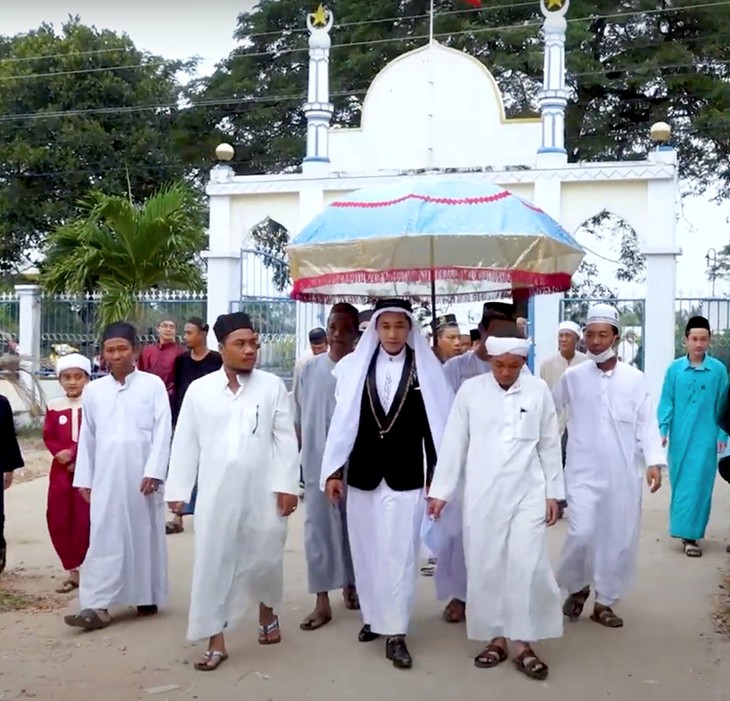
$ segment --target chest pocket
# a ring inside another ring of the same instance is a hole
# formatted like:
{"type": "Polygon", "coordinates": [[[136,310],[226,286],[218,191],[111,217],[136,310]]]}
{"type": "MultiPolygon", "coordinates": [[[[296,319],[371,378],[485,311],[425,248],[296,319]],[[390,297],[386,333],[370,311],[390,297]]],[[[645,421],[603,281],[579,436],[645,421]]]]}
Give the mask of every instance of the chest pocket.
{"type": "Polygon", "coordinates": [[[636,418],[636,412],[632,404],[624,403],[618,406],[614,406],[613,412],[617,422],[621,424],[630,424],[635,422],[636,418]]]}
{"type": "Polygon", "coordinates": [[[531,406],[526,406],[517,408],[515,429],[515,433],[518,440],[525,440],[534,441],[539,439],[540,435],[540,415],[537,409],[531,406]]]}

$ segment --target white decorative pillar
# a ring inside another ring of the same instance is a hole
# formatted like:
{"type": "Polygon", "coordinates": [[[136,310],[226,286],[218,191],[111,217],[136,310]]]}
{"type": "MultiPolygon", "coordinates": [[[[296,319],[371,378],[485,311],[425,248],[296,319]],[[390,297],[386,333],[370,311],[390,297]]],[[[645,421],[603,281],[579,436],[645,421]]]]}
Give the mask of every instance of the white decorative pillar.
{"type": "Polygon", "coordinates": [[[329,172],[329,159],[328,142],[330,123],[334,108],[329,99],[329,54],[331,43],[329,32],[333,23],[333,14],[320,4],[315,13],[307,15],[307,27],[310,33],[309,40],[309,60],[308,99],[304,106],[304,112],[307,122],[307,137],[306,154],[302,166],[302,173],[321,176],[329,172]]]}
{"type": "MultiPolygon", "coordinates": [[[[565,45],[567,24],[565,18],[569,5],[569,0],[541,0],[541,10],[544,16],[544,71],[543,88],[540,92],[539,98],[542,121],[542,142],[537,154],[536,163],[533,203],[557,221],[561,221],[561,180],[557,177],[542,177],[541,172],[564,167],[567,163],[567,153],[565,148],[564,117],[569,93],[565,86],[565,45]]],[[[534,371],[538,374],[540,366],[544,360],[557,352],[557,332],[560,319],[560,305],[563,294],[537,295],[532,306],[535,318],[530,320],[534,349],[534,371]]]]}
{"type": "Polygon", "coordinates": [[[677,199],[677,160],[675,151],[667,147],[661,147],[649,155],[649,161],[662,169],[662,176],[648,181],[647,185],[646,220],[645,234],[641,243],[641,250],[646,262],[646,295],[644,313],[643,353],[644,357],[644,370],[654,402],[659,402],[665,371],[675,356],[675,318],[677,257],[682,254],[676,239],[677,199]],[[666,171],[666,165],[673,167],[670,175],[666,171]]]}
{"type": "Polygon", "coordinates": [[[32,379],[40,369],[41,347],[41,294],[39,286],[31,284],[20,284],[15,286],[15,290],[18,296],[19,304],[18,354],[26,359],[22,361],[22,369],[26,371],[20,373],[21,378],[26,387],[30,390],[33,396],[37,398],[37,388],[32,379]]]}
{"type": "Polygon", "coordinates": [[[544,53],[544,71],[543,88],[539,94],[539,99],[542,122],[542,136],[541,153],[565,153],[565,138],[564,133],[565,111],[567,105],[569,94],[565,84],[565,48],[567,23],[565,17],[571,0],[541,0],[541,10],[545,18],[543,26],[545,46],[544,53]]]}
{"type": "MultiPolygon", "coordinates": [[[[325,305],[316,303],[308,303],[296,302],[296,332],[297,336],[296,347],[296,354],[297,358],[309,349],[308,334],[311,329],[318,327],[326,328],[326,320],[327,310],[325,305]]],[[[324,208],[324,192],[321,187],[313,186],[305,186],[300,189],[299,196],[299,214],[298,231],[300,231],[312,221],[324,208]]]]}
{"type": "MultiPolygon", "coordinates": [[[[231,312],[231,303],[241,299],[241,257],[240,242],[232,241],[232,198],[226,186],[233,180],[234,172],[228,165],[219,164],[211,170],[209,184],[206,191],[209,196],[209,250],[203,252],[203,256],[207,261],[207,322],[211,328],[219,315],[231,312]]],[[[208,337],[209,347],[217,348],[217,342],[212,331],[208,337]]]]}

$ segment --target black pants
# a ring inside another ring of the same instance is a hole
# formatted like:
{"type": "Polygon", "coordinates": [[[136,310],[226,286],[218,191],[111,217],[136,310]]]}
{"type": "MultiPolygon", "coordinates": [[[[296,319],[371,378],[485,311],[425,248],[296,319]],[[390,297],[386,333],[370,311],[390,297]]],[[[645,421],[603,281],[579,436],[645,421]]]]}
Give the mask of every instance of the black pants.
{"type": "Polygon", "coordinates": [[[5,548],[6,546],[6,542],[4,536],[4,526],[5,522],[4,505],[4,486],[1,479],[0,482],[0,549],[5,548]]]}
{"type": "MultiPolygon", "coordinates": [[[[567,448],[568,434],[567,427],[562,436],[561,441],[562,459],[563,469],[565,469],[567,448]]],[[[560,505],[564,508],[567,504],[567,500],[561,500],[560,505]]]]}

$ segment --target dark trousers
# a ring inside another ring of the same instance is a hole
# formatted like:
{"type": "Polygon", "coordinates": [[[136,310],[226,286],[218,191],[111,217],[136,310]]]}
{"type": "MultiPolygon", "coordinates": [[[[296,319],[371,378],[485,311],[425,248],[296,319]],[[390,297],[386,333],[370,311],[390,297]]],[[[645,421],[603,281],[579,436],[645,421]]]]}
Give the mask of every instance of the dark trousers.
{"type": "MultiPolygon", "coordinates": [[[[5,516],[4,511],[4,490],[1,478],[0,481],[0,549],[7,547],[4,535],[5,516]]],[[[0,476],[2,476],[1,472],[0,476]]]]}
{"type": "MultiPolygon", "coordinates": [[[[563,469],[565,469],[568,434],[567,427],[562,436],[561,441],[562,459],[563,469]]],[[[564,508],[567,506],[567,500],[560,501],[560,506],[564,508]]]]}

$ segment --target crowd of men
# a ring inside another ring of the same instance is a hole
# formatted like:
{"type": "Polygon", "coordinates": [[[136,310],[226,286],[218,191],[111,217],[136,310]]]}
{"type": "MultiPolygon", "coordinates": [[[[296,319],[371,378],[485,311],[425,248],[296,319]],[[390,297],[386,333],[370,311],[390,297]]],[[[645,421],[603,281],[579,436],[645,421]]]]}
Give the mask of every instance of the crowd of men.
{"type": "MultiPolygon", "coordinates": [[[[208,349],[206,324],[193,318],[184,326],[185,352],[177,343],[173,321],[160,322],[158,343],[139,351],[136,329],[123,322],[104,329],[101,346],[109,374],[88,384],[89,361],[79,356],[59,359],[58,375],[67,397],[49,408],[44,435],[53,458],[48,503],[49,532],[68,577],[63,590],[79,589],[79,611],[65,617],[67,625],[93,631],[112,625],[114,608],[134,606],[140,616],[155,615],[167,602],[166,535],[184,531],[184,515],[195,513],[195,549],[187,638],[208,641],[195,669],[212,672],[228,658],[225,635],[252,610],[258,614],[258,644],[271,645],[283,640],[277,613],[283,599],[283,565],[288,516],[296,512],[303,488],[305,551],[312,609],[300,623],[302,631],[318,631],[333,619],[332,593],[340,592],[346,608],[361,611],[360,643],[385,639],[385,657],[399,670],[414,665],[407,638],[419,571],[434,575],[435,597],[446,602],[445,621],[466,624],[466,636],[485,645],[473,660],[478,668],[493,668],[512,658],[516,670],[538,681],[548,677],[548,665],[535,650],[536,642],[562,636],[564,618],[578,619],[593,593],[592,621],[609,629],[625,624],[614,609],[631,587],[638,553],[643,482],[655,493],[668,462],[672,494],[669,531],[689,557],[699,557],[709,514],[718,454],[726,449],[728,423],[726,368],[707,354],[711,337],[708,320],[693,316],[686,327],[686,353],[668,369],[658,413],[653,406],[643,373],[616,358],[621,326],[616,308],[602,303],[590,309],[583,328],[570,321],[560,324],[557,355],[542,363],[538,379],[528,369],[531,342],[513,304],[487,302],[477,331],[463,337],[453,314],[437,318],[433,348],[406,299],[383,299],[364,314],[345,302],[331,307],[326,327],[310,333],[311,352],[298,361],[291,395],[280,378],[257,368],[258,335],[247,313],[220,315],[213,328],[219,352],[208,349]],[[547,555],[546,532],[567,510],[568,530],[555,571],[547,555]],[[165,501],[174,517],[165,524],[165,501]]],[[[9,408],[0,402],[5,489],[22,463],[9,408]]],[[[0,540],[0,571],[5,564],[5,541],[0,540]]]]}

